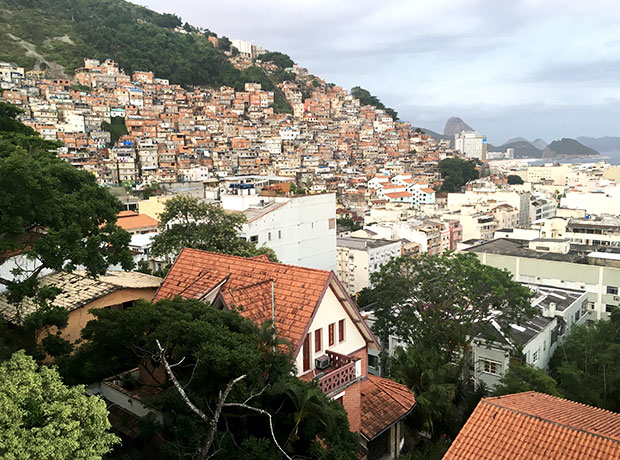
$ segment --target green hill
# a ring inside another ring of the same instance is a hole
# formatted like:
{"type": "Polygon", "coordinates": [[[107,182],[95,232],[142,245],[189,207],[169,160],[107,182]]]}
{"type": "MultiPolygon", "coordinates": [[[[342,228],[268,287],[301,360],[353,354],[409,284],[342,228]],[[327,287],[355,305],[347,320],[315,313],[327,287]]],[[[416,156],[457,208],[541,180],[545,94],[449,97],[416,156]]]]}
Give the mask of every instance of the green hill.
{"type": "Polygon", "coordinates": [[[256,66],[240,71],[229,62],[223,51],[231,46],[228,39],[220,39],[221,49],[215,48],[208,39],[212,32],[195,28],[186,23],[183,28],[190,33],[180,33],[172,30],[182,24],[180,18],[171,14],[161,14],[140,6],[121,0],[0,0],[0,61],[12,62],[24,67],[49,69],[50,73],[60,75],[72,75],[75,69],[82,66],[84,57],[100,59],[113,58],[126,73],[138,70],[151,70],[159,77],[184,86],[217,86],[226,85],[241,90],[246,82],[260,82],[265,90],[276,91],[276,111],[289,111],[290,107],[275,86],[275,78],[268,76],[261,68],[256,66]]]}
{"type": "Polygon", "coordinates": [[[514,152],[515,158],[541,158],[542,154],[542,150],[539,149],[527,141],[517,140],[517,141],[506,143],[500,146],[494,146],[490,144],[488,146],[488,152],[506,152],[507,148],[513,148],[514,152]]]}
{"type": "Polygon", "coordinates": [[[565,138],[551,142],[544,150],[542,154],[543,158],[571,157],[592,156],[599,155],[599,152],[582,144],[574,139],[566,138],[565,138]]]}

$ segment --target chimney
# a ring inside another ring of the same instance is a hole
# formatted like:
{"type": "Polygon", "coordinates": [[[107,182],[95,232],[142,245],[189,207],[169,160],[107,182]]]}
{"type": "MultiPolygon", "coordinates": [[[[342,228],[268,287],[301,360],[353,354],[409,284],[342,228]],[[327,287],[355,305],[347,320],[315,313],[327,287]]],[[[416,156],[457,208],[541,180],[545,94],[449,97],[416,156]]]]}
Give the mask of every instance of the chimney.
{"type": "Polygon", "coordinates": [[[556,303],[554,302],[550,302],[549,305],[548,309],[549,311],[549,315],[552,317],[554,317],[556,313],[556,303]]]}

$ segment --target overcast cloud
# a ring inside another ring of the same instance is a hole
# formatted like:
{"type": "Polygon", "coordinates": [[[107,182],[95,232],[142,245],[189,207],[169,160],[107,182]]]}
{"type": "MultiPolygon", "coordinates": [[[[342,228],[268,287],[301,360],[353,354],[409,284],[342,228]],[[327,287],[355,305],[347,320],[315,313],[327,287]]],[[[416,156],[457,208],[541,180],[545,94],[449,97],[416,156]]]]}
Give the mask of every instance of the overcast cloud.
{"type": "Polygon", "coordinates": [[[312,0],[224,0],[217,1],[175,0],[137,0],[142,4],[161,12],[173,12],[192,24],[207,28],[221,36],[252,41],[270,50],[285,52],[312,73],[346,88],[360,85],[379,97],[385,104],[397,110],[401,119],[442,133],[445,121],[452,115],[459,116],[476,129],[488,135],[491,143],[498,145],[510,137],[543,138],[549,142],[561,137],[620,135],[620,0],[523,0],[519,1],[487,0],[312,0]]]}

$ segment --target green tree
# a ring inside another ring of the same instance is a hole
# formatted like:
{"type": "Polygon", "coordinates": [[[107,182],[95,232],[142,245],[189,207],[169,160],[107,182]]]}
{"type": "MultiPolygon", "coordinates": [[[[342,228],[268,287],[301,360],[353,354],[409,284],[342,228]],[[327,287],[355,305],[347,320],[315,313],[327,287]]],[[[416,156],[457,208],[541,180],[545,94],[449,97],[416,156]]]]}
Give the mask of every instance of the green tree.
{"type": "Polygon", "coordinates": [[[612,313],[608,321],[603,320],[595,322],[592,326],[577,326],[573,328],[564,343],[558,345],[551,362],[551,375],[557,380],[560,390],[568,399],[614,411],[620,411],[620,309],[616,308],[612,313]]]}
{"type": "Polygon", "coordinates": [[[511,324],[519,323],[523,317],[532,315],[534,311],[530,304],[531,292],[525,287],[513,281],[510,272],[485,265],[472,253],[455,253],[449,252],[439,256],[422,255],[417,257],[401,257],[393,259],[383,266],[379,272],[372,275],[373,288],[369,295],[376,318],[373,330],[385,344],[390,335],[396,335],[406,343],[419,345],[432,349],[444,356],[443,362],[463,362],[464,352],[470,340],[480,332],[481,323],[494,312],[498,312],[494,319],[509,334],[511,324]]]}
{"type": "Polygon", "coordinates": [[[110,264],[121,264],[126,270],[133,266],[132,255],[128,248],[130,237],[128,233],[115,225],[117,213],[122,209],[120,203],[105,190],[97,184],[94,176],[86,171],[79,171],[68,163],[58,158],[54,151],[60,144],[44,140],[33,130],[16,120],[18,110],[7,104],[0,102],[0,265],[19,252],[33,261],[31,269],[18,268],[13,271],[14,279],[0,278],[0,283],[8,287],[10,300],[16,302],[25,296],[35,296],[38,286],[37,277],[43,269],[71,269],[81,264],[92,275],[104,274],[110,264]]]}
{"type": "Polygon", "coordinates": [[[287,55],[283,53],[279,52],[268,52],[259,56],[259,59],[263,62],[272,62],[276,65],[283,69],[292,67],[294,65],[294,61],[287,55]]]}
{"type": "Polygon", "coordinates": [[[471,160],[465,160],[458,158],[446,158],[441,160],[438,165],[441,172],[441,175],[444,180],[440,191],[452,193],[461,191],[461,188],[469,181],[479,178],[479,172],[476,168],[477,165],[475,161],[471,160]]]}
{"type": "Polygon", "coordinates": [[[120,138],[128,133],[125,123],[125,117],[111,117],[111,123],[104,121],[101,124],[101,129],[110,133],[111,139],[110,145],[115,145],[120,138]]]}
{"type": "Polygon", "coordinates": [[[238,232],[246,220],[243,214],[235,212],[228,212],[213,204],[202,202],[196,198],[180,195],[166,201],[164,210],[160,215],[159,234],[153,239],[152,252],[155,256],[165,257],[178,254],[185,247],[229,254],[243,256],[268,255],[272,261],[277,260],[274,252],[266,247],[257,248],[255,244],[238,236],[238,232]]]}
{"type": "Polygon", "coordinates": [[[232,46],[232,44],[229,38],[225,36],[223,36],[218,39],[218,48],[221,50],[226,51],[230,51],[232,46]]]}
{"type": "Polygon", "coordinates": [[[31,458],[55,460],[92,459],[100,459],[120,441],[116,436],[108,432],[110,425],[105,402],[96,396],[88,396],[83,386],[69,387],[64,385],[56,369],[37,365],[34,360],[20,350],[14,354],[10,360],[0,364],[0,408],[0,457],[7,460],[17,460],[31,458]]]}
{"type": "Polygon", "coordinates": [[[507,183],[511,185],[520,185],[524,183],[523,179],[520,176],[516,175],[508,175],[507,178],[507,183]]]}
{"type": "Polygon", "coordinates": [[[557,386],[557,382],[542,369],[526,364],[522,365],[513,363],[502,377],[499,385],[495,390],[495,395],[502,395],[530,391],[535,391],[548,394],[555,396],[562,396],[557,386]]]}
{"type": "Polygon", "coordinates": [[[354,231],[362,229],[363,227],[362,225],[355,223],[355,221],[351,218],[339,218],[341,219],[337,219],[337,224],[348,228],[352,231],[354,231]]]}
{"type": "Polygon", "coordinates": [[[361,105],[370,105],[383,110],[395,120],[398,120],[398,115],[396,111],[391,108],[386,107],[377,97],[372,95],[369,91],[362,88],[358,86],[354,86],[350,91],[351,95],[359,100],[361,105]]]}
{"type": "MultiPolygon", "coordinates": [[[[131,309],[118,311],[100,309],[92,312],[98,320],[88,322],[82,334],[85,340],[73,355],[59,360],[60,368],[70,381],[90,382],[131,369],[146,361],[156,362],[160,354],[159,343],[164,351],[164,357],[171,363],[181,363],[171,368],[189,400],[209,418],[220,401],[224,403],[212,444],[220,449],[215,458],[280,458],[280,453],[273,440],[265,411],[271,415],[276,440],[291,456],[301,454],[315,458],[352,459],[359,446],[356,435],[350,432],[346,415],[342,407],[330,400],[313,384],[299,380],[294,375],[292,358],[288,347],[274,334],[270,323],[258,326],[235,311],[218,310],[198,301],[187,301],[178,298],[155,303],[139,302],[131,309]],[[221,398],[230,384],[229,394],[221,398]]],[[[164,454],[189,455],[204,447],[208,437],[208,425],[188,407],[177,388],[162,381],[163,394],[147,402],[164,414],[164,424],[156,427],[165,441],[164,454]]]]}

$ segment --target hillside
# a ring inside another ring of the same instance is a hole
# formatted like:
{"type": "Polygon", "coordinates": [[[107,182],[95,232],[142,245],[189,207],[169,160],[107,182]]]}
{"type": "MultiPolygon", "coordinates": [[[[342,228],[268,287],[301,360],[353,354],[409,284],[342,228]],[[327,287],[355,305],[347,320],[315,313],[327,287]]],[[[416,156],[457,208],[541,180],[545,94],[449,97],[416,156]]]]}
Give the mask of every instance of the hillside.
{"type": "Polygon", "coordinates": [[[574,139],[564,138],[562,139],[551,142],[545,149],[542,154],[543,158],[573,157],[577,157],[599,155],[599,152],[595,151],[595,150],[585,146],[574,139]]]}
{"type": "Polygon", "coordinates": [[[229,61],[223,50],[230,49],[230,42],[224,37],[220,38],[219,49],[214,47],[207,37],[216,35],[208,30],[199,30],[186,23],[183,27],[192,34],[175,32],[173,28],[181,26],[181,19],[171,14],[161,14],[140,6],[121,0],[0,0],[0,61],[12,62],[24,67],[47,69],[53,76],[71,75],[75,69],[82,66],[84,57],[99,59],[113,58],[126,73],[138,70],[150,70],[160,77],[185,86],[199,85],[206,86],[217,86],[226,85],[241,90],[246,82],[260,82],[264,89],[276,91],[275,111],[289,111],[290,107],[274,85],[275,77],[270,77],[259,67],[253,66],[240,72],[229,61]]]}
{"type": "Polygon", "coordinates": [[[578,137],[577,141],[584,145],[597,151],[603,153],[617,152],[620,151],[620,137],[614,137],[607,136],[598,138],[588,137],[578,137]]]}
{"type": "Polygon", "coordinates": [[[488,146],[488,152],[505,152],[509,148],[513,148],[514,152],[515,158],[541,158],[542,154],[542,150],[537,148],[528,141],[516,141],[512,142],[506,143],[500,146],[494,146],[490,144],[488,146]]]}

